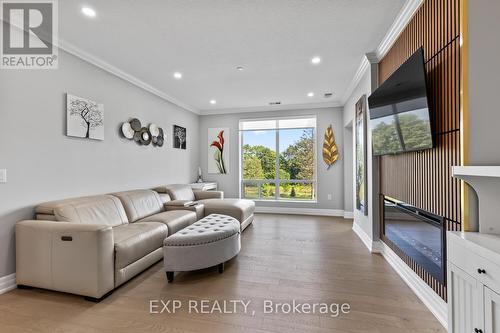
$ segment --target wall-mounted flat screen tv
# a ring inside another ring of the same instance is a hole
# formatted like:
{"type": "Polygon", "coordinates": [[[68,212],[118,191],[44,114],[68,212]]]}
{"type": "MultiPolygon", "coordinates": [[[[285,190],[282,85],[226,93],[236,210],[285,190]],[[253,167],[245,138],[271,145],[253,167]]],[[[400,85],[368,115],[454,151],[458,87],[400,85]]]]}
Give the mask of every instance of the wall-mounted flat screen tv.
{"type": "Polygon", "coordinates": [[[374,91],[368,99],[370,111],[370,123],[373,151],[373,155],[383,155],[403,153],[413,151],[419,151],[432,148],[434,144],[431,127],[431,119],[427,93],[426,78],[423,50],[421,47],[383,83],[378,89],[374,91]]]}

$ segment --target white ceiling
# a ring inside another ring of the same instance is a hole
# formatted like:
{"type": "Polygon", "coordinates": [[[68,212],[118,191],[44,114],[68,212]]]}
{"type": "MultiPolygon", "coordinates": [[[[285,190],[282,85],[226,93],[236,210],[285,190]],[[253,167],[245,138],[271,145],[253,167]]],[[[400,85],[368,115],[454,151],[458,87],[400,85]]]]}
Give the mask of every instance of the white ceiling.
{"type": "Polygon", "coordinates": [[[211,112],[215,109],[233,109],[265,107],[272,101],[281,101],[283,106],[339,102],[356,71],[364,54],[376,50],[406,0],[146,0],[142,1],[122,0],[59,0],[59,37],[64,41],[144,82],[176,100],[203,112],[211,112]],[[88,6],[96,10],[97,16],[91,19],[80,14],[82,6],[88,6]],[[322,63],[314,67],[309,59],[317,55],[322,58],[322,63]],[[172,74],[177,71],[183,74],[182,80],[175,80],[172,74]],[[335,93],[329,100],[322,96],[327,92],[335,93]],[[314,98],[307,97],[307,92],[315,92],[314,98]],[[210,99],[218,100],[216,106],[209,103],[210,99]],[[236,66],[244,66],[244,71],[237,71],[236,66]]]}

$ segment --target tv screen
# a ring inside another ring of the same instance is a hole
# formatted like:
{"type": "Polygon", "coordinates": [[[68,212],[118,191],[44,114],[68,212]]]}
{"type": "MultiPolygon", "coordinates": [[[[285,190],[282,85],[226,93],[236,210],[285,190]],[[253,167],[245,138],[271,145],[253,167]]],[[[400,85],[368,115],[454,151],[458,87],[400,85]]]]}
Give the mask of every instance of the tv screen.
{"type": "Polygon", "coordinates": [[[382,155],[402,153],[412,151],[418,151],[433,148],[433,138],[431,128],[430,112],[428,102],[423,50],[421,47],[383,83],[368,99],[370,110],[370,125],[372,136],[373,155],[382,155]]]}

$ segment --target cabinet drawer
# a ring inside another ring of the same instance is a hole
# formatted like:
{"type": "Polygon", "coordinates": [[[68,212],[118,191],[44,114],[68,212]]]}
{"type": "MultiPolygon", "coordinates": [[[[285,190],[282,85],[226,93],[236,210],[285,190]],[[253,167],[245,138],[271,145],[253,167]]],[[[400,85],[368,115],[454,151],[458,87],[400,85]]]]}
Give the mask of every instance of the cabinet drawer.
{"type": "Polygon", "coordinates": [[[463,246],[457,242],[451,241],[448,244],[448,260],[458,267],[460,268],[473,277],[479,280],[483,284],[495,290],[500,290],[500,266],[470,251],[470,249],[463,246]]]}

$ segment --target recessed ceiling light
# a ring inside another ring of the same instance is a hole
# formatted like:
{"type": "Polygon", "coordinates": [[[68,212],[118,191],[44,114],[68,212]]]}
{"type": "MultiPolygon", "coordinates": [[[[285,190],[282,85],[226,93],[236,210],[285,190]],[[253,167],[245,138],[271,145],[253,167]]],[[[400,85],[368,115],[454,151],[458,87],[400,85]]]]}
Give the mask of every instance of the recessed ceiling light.
{"type": "Polygon", "coordinates": [[[314,97],[314,92],[310,92],[306,95],[309,97],[314,97]]]}
{"type": "Polygon", "coordinates": [[[96,17],[96,11],[93,9],[89,7],[82,7],[81,11],[84,15],[92,18],[96,17]]]}
{"type": "Polygon", "coordinates": [[[311,59],[311,63],[315,65],[319,64],[321,62],[321,58],[318,56],[316,56],[311,59]]]}
{"type": "Polygon", "coordinates": [[[210,104],[214,105],[215,104],[217,103],[216,100],[212,99],[211,101],[210,99],[210,104]]]}
{"type": "Polygon", "coordinates": [[[244,69],[245,68],[241,66],[237,66],[236,69],[239,71],[243,71],[244,69]]]}
{"type": "Polygon", "coordinates": [[[183,75],[181,74],[183,73],[177,72],[176,72],[173,74],[174,78],[179,79],[181,79],[183,75]]]}

